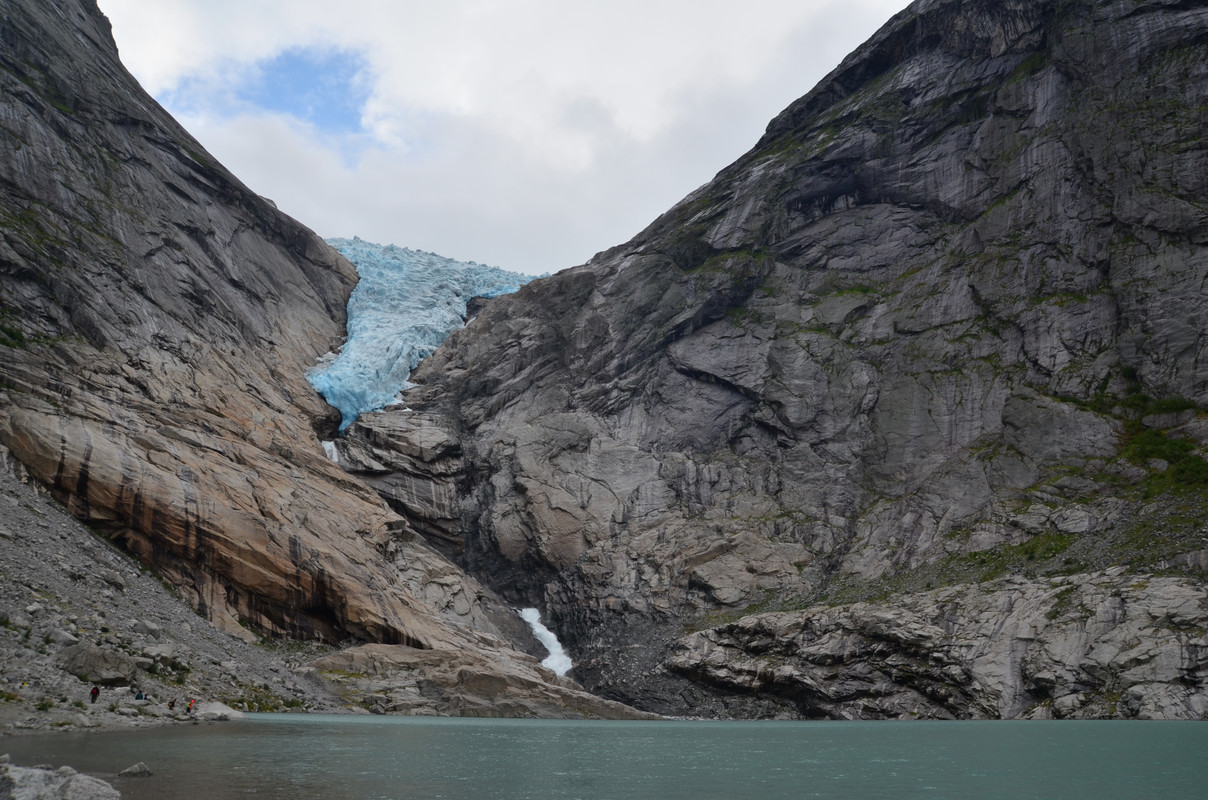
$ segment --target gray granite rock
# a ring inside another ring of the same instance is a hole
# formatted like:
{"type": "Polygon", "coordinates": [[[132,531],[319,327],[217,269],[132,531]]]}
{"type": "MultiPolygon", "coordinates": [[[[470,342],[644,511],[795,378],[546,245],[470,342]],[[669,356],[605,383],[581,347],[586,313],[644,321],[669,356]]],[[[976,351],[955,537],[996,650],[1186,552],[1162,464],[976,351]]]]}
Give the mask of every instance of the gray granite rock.
{"type": "Polygon", "coordinates": [[[0,797],[36,800],[120,800],[121,794],[109,784],[96,778],[76,772],[73,768],[66,766],[54,769],[20,767],[6,763],[0,763],[0,797]]]}
{"type": "MultiPolygon", "coordinates": [[[[684,627],[770,608],[786,608],[969,581],[1001,562],[1020,572],[1091,572],[1116,563],[1155,568],[1202,548],[1204,449],[1195,431],[1207,405],[1208,184],[1201,109],[1208,100],[1208,11],[1193,3],[926,0],[899,14],[808,94],[775,118],[756,147],[629,242],[490,304],[417,369],[406,407],[363,418],[342,442],[349,469],[370,479],[419,532],[512,602],[538,605],[577,659],[576,675],[587,687],[668,713],[696,713],[704,672],[684,662],[671,677],[662,667],[684,627]],[[457,443],[436,460],[415,455],[420,440],[457,443]],[[404,429],[406,444],[385,444],[404,429]]],[[[963,701],[986,714],[1016,714],[1012,689],[1001,686],[963,701]]],[[[758,701],[716,709],[716,713],[759,714],[758,701]]],[[[1170,698],[1136,703],[1148,708],[1176,708],[1170,698]]]]}
{"type": "MultiPolygon", "coordinates": [[[[510,640],[532,642],[516,614],[412,531],[375,491],[347,476],[325,456],[319,437],[334,435],[339,415],[310,387],[305,373],[344,337],[345,303],[357,280],[353,266],[309,230],[245,187],[156,103],[121,65],[108,23],[93,0],[16,0],[4,3],[0,55],[0,445],[29,478],[167,582],[209,623],[250,643],[263,636],[336,644],[379,641],[425,648],[458,647],[501,665],[521,656],[510,640]]],[[[132,629],[112,621],[79,643],[148,660],[144,674],[184,682],[198,664],[175,657],[147,606],[137,605],[132,629]]],[[[105,566],[77,563],[64,573],[67,596],[94,595],[103,604],[133,592],[132,580],[105,566]]],[[[443,440],[419,436],[414,456],[440,458],[443,440]]],[[[108,680],[130,681],[136,665],[127,662],[108,680]]],[[[27,598],[32,622],[53,611],[27,598]]],[[[63,643],[36,622],[51,651],[63,643]]],[[[23,533],[5,524],[6,545],[23,533]]],[[[97,664],[72,668],[92,678],[97,664]]],[[[38,599],[59,587],[31,590],[38,599]]]]}
{"type": "Polygon", "coordinates": [[[1202,719],[1208,711],[1208,662],[1203,631],[1208,620],[1208,597],[1201,584],[1184,579],[1099,573],[1044,580],[1007,580],[898,597],[891,603],[864,603],[794,612],[746,616],[742,620],[681,638],[666,665],[726,695],[771,697],[802,716],[841,719],[902,718],[1083,718],[1202,719]]]}

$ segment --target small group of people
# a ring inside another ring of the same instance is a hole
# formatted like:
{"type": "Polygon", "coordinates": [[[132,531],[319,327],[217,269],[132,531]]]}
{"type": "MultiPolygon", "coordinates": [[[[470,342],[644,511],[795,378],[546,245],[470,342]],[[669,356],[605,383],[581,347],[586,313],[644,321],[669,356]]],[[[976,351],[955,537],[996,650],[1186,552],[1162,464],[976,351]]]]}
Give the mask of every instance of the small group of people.
{"type": "MultiPolygon", "coordinates": [[[[95,704],[99,696],[100,692],[99,686],[94,685],[90,691],[90,697],[91,703],[95,704]]],[[[151,700],[150,695],[145,695],[143,691],[139,690],[134,699],[137,700],[151,700]]],[[[190,697],[188,701],[187,713],[193,713],[194,707],[196,703],[196,699],[190,697]]],[[[175,710],[176,698],[171,698],[168,703],[168,709],[175,710]]]]}

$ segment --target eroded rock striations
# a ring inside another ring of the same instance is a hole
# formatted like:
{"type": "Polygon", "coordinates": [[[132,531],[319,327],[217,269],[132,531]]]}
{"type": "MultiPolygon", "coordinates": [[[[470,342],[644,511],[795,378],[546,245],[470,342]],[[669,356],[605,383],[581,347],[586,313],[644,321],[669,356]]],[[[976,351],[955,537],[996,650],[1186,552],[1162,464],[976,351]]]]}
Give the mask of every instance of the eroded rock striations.
{"type": "MultiPolygon", "coordinates": [[[[576,660],[575,678],[606,697],[660,713],[786,717],[1202,717],[1206,712],[1208,440],[1205,296],[1208,271],[1208,7],[1178,0],[921,0],[899,15],[772,124],[754,149],[625,245],[489,304],[416,372],[406,409],[366,415],[338,442],[343,473],[319,447],[338,420],[306,382],[305,371],[340,339],[354,270],[319,239],[238,183],[141,90],[121,67],[105,20],[88,0],[8,0],[0,9],[0,443],[71,510],[171,580],[197,610],[222,628],[355,644],[290,674],[326,684],[357,706],[394,713],[626,716],[632,711],[592,696],[519,650],[529,634],[502,602],[539,606],[576,660]]],[[[71,564],[90,548],[78,544],[56,564],[71,584],[52,587],[17,576],[4,593],[10,625],[46,631],[47,669],[97,657],[91,646],[128,651],[138,679],[159,652],[109,628],[95,602],[76,614],[72,589],[105,580],[71,564]],[[53,602],[53,627],[28,609],[53,602]]],[[[130,681],[131,664],[115,663],[113,682],[130,681]]]]}
{"type": "MultiPolygon", "coordinates": [[[[353,267],[311,232],[244,187],[145,94],[120,64],[107,21],[91,0],[5,0],[0,12],[0,443],[71,510],[170,580],[202,615],[227,630],[251,639],[254,632],[333,642],[370,642],[427,652],[434,668],[472,656],[508,675],[528,667],[540,684],[535,660],[512,645],[509,635],[526,627],[511,611],[424,542],[366,484],[351,479],[325,456],[317,434],[332,435],[339,417],[306,382],[306,371],[343,336],[345,302],[357,279],[353,267]]],[[[592,699],[567,682],[555,682],[541,692],[587,709],[592,699]]],[[[460,688],[440,683],[432,697],[449,705],[460,688]]],[[[502,701],[516,688],[501,678],[502,701]]]]}
{"type": "Polygon", "coordinates": [[[1208,423],[1208,295],[1208,9],[1199,3],[1125,0],[921,0],[897,16],[813,90],[774,120],[755,148],[628,243],[492,303],[415,372],[406,410],[364,416],[342,443],[345,464],[371,481],[416,530],[508,598],[539,606],[577,660],[575,676],[602,694],[661,712],[740,715],[901,716],[1147,715],[1194,718],[1205,714],[1204,585],[1208,423]],[[1101,621],[1104,602],[1124,616],[1101,621]]]}

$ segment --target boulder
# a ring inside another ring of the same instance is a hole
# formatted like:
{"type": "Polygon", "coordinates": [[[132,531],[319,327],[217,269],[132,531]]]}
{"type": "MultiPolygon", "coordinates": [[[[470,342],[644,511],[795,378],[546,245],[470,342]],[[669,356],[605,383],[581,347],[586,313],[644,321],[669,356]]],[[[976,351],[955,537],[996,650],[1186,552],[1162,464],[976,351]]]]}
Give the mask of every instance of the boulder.
{"type": "Polygon", "coordinates": [[[133,765],[122,770],[118,773],[119,777],[148,777],[154,774],[152,771],[145,763],[141,761],[133,765]]]}
{"type": "Polygon", "coordinates": [[[15,766],[9,763],[0,763],[0,797],[27,798],[42,800],[120,800],[120,792],[104,781],[78,773],[70,767],[65,766],[57,769],[29,768],[15,766]]]}
{"type": "Polygon", "coordinates": [[[63,668],[83,681],[103,686],[125,686],[130,684],[137,669],[134,659],[122,652],[111,648],[97,646],[87,642],[82,642],[66,648],[59,654],[59,661],[63,668]]]}
{"type": "Polygon", "coordinates": [[[208,701],[197,704],[193,710],[193,714],[198,718],[207,720],[224,721],[246,719],[246,714],[217,701],[208,701]]]}

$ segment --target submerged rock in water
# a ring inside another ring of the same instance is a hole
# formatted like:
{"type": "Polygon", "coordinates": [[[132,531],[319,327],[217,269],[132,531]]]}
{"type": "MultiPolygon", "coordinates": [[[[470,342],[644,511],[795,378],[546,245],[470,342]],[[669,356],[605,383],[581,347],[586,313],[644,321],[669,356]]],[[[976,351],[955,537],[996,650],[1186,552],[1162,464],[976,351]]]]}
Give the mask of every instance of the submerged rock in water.
{"type": "Polygon", "coordinates": [[[145,762],[141,761],[123,770],[118,773],[119,777],[148,777],[154,774],[145,762]]]}

